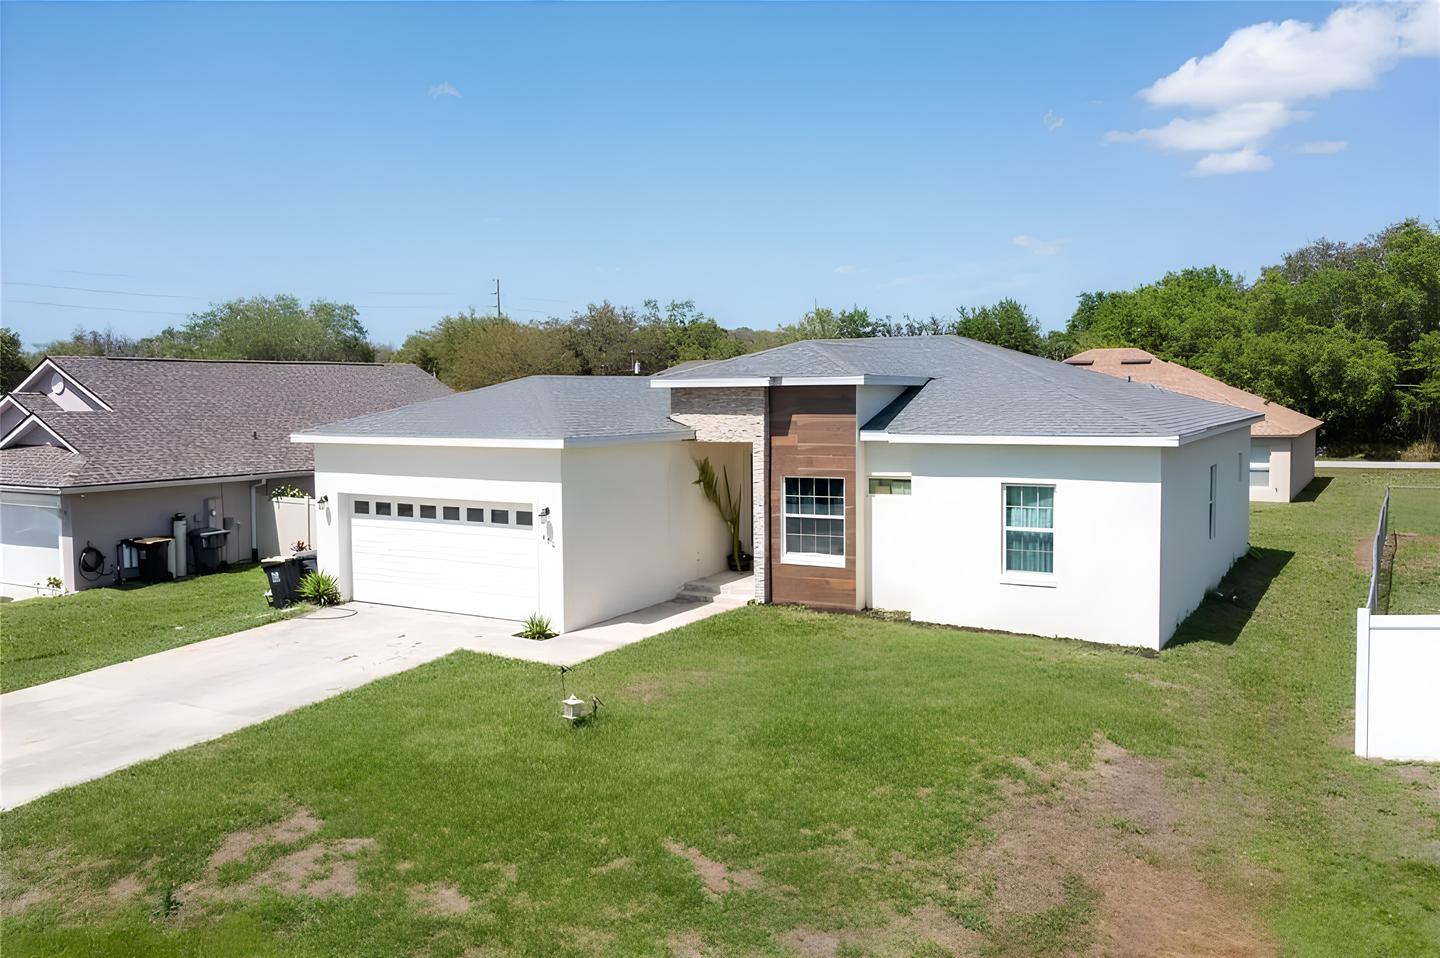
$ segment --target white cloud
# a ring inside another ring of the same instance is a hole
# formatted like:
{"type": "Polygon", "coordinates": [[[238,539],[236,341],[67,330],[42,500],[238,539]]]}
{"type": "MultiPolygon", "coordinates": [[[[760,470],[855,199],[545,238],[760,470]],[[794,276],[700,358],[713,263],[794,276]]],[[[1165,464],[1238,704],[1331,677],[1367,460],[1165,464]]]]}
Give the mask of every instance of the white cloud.
{"type": "Polygon", "coordinates": [[[1063,126],[1065,119],[1054,114],[1053,110],[1047,110],[1042,119],[1047,131],[1052,132],[1063,126]]]}
{"type": "Polygon", "coordinates": [[[1144,142],[1164,150],[1189,151],[1215,151],[1232,150],[1258,143],[1274,131],[1296,121],[1308,118],[1310,114],[1289,109],[1281,102],[1241,104],[1210,115],[1197,118],[1175,118],[1163,126],[1131,132],[1111,131],[1104,138],[1109,142],[1144,142]]]}
{"type": "Polygon", "coordinates": [[[1265,22],[1237,30],[1213,53],[1190,60],[1140,93],[1152,105],[1215,108],[1262,101],[1289,102],[1374,86],[1380,74],[1393,68],[1403,57],[1435,56],[1440,50],[1440,0],[1429,0],[1420,4],[1368,4],[1337,9],[1318,27],[1303,21],[1265,22]]]}
{"type": "Polygon", "coordinates": [[[1345,151],[1348,147],[1348,141],[1342,140],[1321,140],[1304,143],[1300,148],[1301,153],[1316,155],[1324,155],[1335,154],[1345,151]]]}
{"type": "Polygon", "coordinates": [[[1056,254],[1070,244],[1071,240],[1067,238],[1051,240],[1043,240],[1027,234],[1020,234],[1013,237],[1011,241],[1013,245],[1027,250],[1035,255],[1048,256],[1056,254]]]}
{"type": "Polygon", "coordinates": [[[460,98],[462,97],[461,92],[448,81],[443,81],[430,87],[427,95],[432,98],[437,98],[446,96],[460,98]]]}
{"type": "MultiPolygon", "coordinates": [[[[1419,4],[1396,3],[1351,5],[1334,11],[1320,26],[1297,20],[1256,24],[1234,31],[1219,49],[1185,63],[1138,94],[1152,106],[1202,111],[1202,115],[1177,117],[1161,126],[1133,131],[1110,131],[1106,142],[1141,142],[1163,150],[1207,152],[1190,172],[1198,176],[1268,170],[1274,161],[1260,150],[1265,140],[1278,130],[1313,115],[1294,107],[1298,102],[1326,97],[1336,92],[1371,88],[1404,58],[1440,56],[1440,0],[1424,0],[1419,4]]],[[[1336,153],[1349,144],[1339,140],[1305,144],[1301,153],[1336,153]]]]}
{"type": "Polygon", "coordinates": [[[1247,147],[1236,151],[1210,153],[1198,160],[1190,171],[1190,176],[1203,177],[1267,171],[1273,166],[1273,159],[1251,147],[1247,147]]]}
{"type": "Polygon", "coordinates": [[[834,268],[833,272],[836,274],[849,274],[857,272],[857,267],[854,265],[841,265],[834,268]]]}

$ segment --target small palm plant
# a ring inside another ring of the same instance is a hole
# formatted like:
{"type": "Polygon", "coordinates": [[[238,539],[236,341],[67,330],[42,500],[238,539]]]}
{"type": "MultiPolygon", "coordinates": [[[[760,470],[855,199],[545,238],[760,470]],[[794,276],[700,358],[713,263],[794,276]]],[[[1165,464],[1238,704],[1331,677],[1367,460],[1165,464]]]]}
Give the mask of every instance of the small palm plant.
{"type": "Polygon", "coordinates": [[[542,640],[554,637],[556,633],[552,630],[549,618],[534,612],[523,621],[521,631],[516,634],[520,637],[535,640],[542,640]]]}
{"type": "Polygon", "coordinates": [[[298,595],[303,600],[323,607],[339,604],[341,599],[338,583],[334,576],[320,571],[310,571],[298,583],[298,595]]]}
{"type": "Polygon", "coordinates": [[[707,457],[697,462],[698,477],[693,484],[699,485],[707,499],[715,505],[730,534],[731,543],[730,566],[734,571],[743,571],[740,532],[742,497],[739,491],[732,492],[728,476],[728,468],[722,467],[721,478],[717,477],[710,461],[707,457]],[[720,487],[723,480],[723,493],[720,487]]]}

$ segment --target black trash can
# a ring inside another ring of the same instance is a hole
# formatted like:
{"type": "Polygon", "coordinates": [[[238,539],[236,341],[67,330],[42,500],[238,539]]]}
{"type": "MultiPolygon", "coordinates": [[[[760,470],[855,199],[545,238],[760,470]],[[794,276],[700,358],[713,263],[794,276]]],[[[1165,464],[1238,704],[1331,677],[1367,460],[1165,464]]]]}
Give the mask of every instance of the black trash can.
{"type": "Polygon", "coordinates": [[[221,555],[229,531],[213,527],[202,527],[188,531],[194,570],[197,574],[212,573],[219,570],[224,565],[221,555]]]}
{"type": "Polygon", "coordinates": [[[274,557],[260,560],[270,588],[269,597],[270,605],[276,608],[284,608],[298,601],[298,585],[300,576],[298,564],[293,558],[274,557]]]}
{"type": "Polygon", "coordinates": [[[318,562],[316,556],[316,551],[312,549],[298,552],[294,554],[294,559],[298,564],[298,577],[302,579],[307,573],[318,571],[318,562]]]}

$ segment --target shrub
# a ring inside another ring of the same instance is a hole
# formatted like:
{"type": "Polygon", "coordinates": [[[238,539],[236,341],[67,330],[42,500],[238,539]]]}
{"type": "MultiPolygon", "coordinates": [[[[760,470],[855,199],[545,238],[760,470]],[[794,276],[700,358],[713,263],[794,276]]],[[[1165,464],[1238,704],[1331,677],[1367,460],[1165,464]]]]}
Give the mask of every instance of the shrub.
{"type": "Polygon", "coordinates": [[[1440,444],[1430,440],[1420,440],[1410,444],[1400,452],[1399,460],[1409,462],[1428,462],[1440,459],[1440,444]]]}
{"type": "Polygon", "coordinates": [[[323,607],[338,604],[341,600],[338,583],[334,576],[321,571],[310,571],[299,581],[298,592],[301,599],[323,607]]]}
{"type": "Polygon", "coordinates": [[[300,488],[292,484],[274,486],[269,492],[269,496],[273,499],[282,498],[308,498],[308,495],[300,488]]]}
{"type": "Polygon", "coordinates": [[[519,637],[536,640],[540,640],[552,638],[557,634],[552,630],[549,618],[534,612],[523,622],[521,631],[517,633],[519,637]]]}

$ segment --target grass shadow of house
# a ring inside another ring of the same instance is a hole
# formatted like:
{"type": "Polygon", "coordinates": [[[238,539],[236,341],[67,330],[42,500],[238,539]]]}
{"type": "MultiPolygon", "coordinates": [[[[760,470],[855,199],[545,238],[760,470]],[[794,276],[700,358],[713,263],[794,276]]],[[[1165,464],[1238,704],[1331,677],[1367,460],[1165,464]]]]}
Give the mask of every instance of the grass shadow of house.
{"type": "Polygon", "coordinates": [[[1208,642],[1229,645],[1234,643],[1272,583],[1294,556],[1293,551],[1268,548],[1253,547],[1239,559],[1216,588],[1208,592],[1203,602],[1180,625],[1166,648],[1174,648],[1189,643],[1208,642]]]}
{"type": "Polygon", "coordinates": [[[1297,502],[1312,502],[1318,500],[1334,479],[1329,476],[1316,476],[1306,486],[1292,501],[1297,502]]]}

